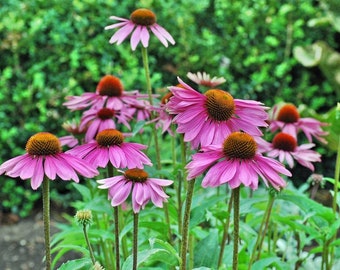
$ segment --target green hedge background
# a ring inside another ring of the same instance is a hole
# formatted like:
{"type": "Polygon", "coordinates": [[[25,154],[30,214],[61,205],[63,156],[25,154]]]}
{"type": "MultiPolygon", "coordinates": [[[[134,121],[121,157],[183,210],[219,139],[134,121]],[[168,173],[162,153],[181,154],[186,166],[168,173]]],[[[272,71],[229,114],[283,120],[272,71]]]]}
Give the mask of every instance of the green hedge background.
{"type": "MultiPolygon", "coordinates": [[[[187,72],[207,71],[210,75],[227,78],[224,88],[239,98],[260,100],[270,107],[280,101],[292,102],[297,105],[303,104],[312,110],[322,114],[334,107],[339,97],[334,85],[317,65],[307,68],[294,57],[293,51],[296,46],[309,46],[320,39],[336,51],[340,51],[340,34],[332,24],[332,8],[336,1],[292,0],[225,1],[221,0],[117,1],[89,0],[59,1],[32,0],[28,1],[3,0],[0,9],[0,149],[0,163],[23,153],[27,139],[36,132],[48,131],[60,136],[67,135],[60,125],[72,115],[62,104],[66,96],[95,91],[96,84],[103,75],[112,74],[121,77],[126,90],[144,89],[144,72],[141,68],[141,55],[139,50],[132,52],[128,41],[119,46],[109,44],[109,40],[114,31],[105,31],[104,26],[114,23],[108,17],[114,15],[127,18],[133,10],[142,6],[154,11],[160,24],[172,33],[177,45],[166,48],[152,35],[149,49],[152,83],[156,91],[177,83],[176,76],[186,79],[187,72]]],[[[28,214],[30,207],[37,198],[25,183],[13,184],[13,180],[1,175],[0,182],[2,207],[23,215],[28,214]],[[19,197],[21,205],[17,206],[19,197]]]]}

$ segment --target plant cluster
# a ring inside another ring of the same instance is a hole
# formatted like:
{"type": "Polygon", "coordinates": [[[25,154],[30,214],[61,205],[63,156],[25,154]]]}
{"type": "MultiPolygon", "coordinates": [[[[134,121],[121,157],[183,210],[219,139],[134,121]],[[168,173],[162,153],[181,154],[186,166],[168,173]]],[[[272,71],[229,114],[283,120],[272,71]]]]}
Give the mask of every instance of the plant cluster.
{"type": "MultiPolygon", "coordinates": [[[[327,270],[339,265],[340,252],[336,236],[339,228],[338,197],[340,158],[339,134],[336,129],[340,121],[339,102],[337,107],[327,99],[320,99],[310,108],[333,107],[324,118],[307,113],[298,105],[306,96],[292,96],[291,90],[300,90],[290,76],[275,86],[277,97],[270,99],[268,95],[270,81],[285,77],[295,66],[290,54],[295,30],[300,28],[291,17],[292,7],[288,4],[278,9],[289,27],[282,61],[274,71],[264,68],[269,60],[277,61],[272,50],[261,53],[248,44],[250,53],[243,64],[249,67],[259,64],[263,68],[252,77],[250,85],[240,73],[243,65],[232,64],[228,55],[216,60],[213,52],[206,52],[205,72],[193,72],[192,67],[199,68],[198,52],[190,52],[188,45],[177,49],[170,65],[165,65],[172,49],[178,46],[176,37],[163,22],[164,18],[145,8],[135,9],[127,18],[117,13],[109,18],[114,21],[104,29],[112,35],[108,39],[112,46],[95,50],[104,63],[103,76],[96,69],[98,79],[93,89],[67,96],[65,101],[48,99],[57,107],[63,105],[69,120],[63,123],[65,135],[57,128],[43,128],[51,119],[41,119],[41,125],[25,144],[26,153],[1,163],[0,173],[15,178],[28,179],[33,190],[42,189],[46,266],[48,270],[53,268],[65,252],[72,250],[83,254],[83,258],[65,262],[59,269],[197,269],[292,269],[316,267],[327,270]],[[81,198],[71,203],[77,211],[75,217],[65,216],[69,223],[59,224],[60,231],[50,241],[50,183],[58,184],[59,180],[72,181],[71,188],[79,192],[81,198]],[[321,154],[317,151],[326,147],[328,137],[332,139],[331,149],[337,154],[334,177],[312,174],[321,162],[321,154]],[[293,182],[293,167],[303,167],[310,175],[310,181],[296,187],[293,182]],[[324,204],[319,203],[319,194],[326,182],[334,188],[324,204]],[[107,55],[114,49],[113,62],[120,64],[109,67],[107,55]],[[122,49],[129,40],[132,54],[122,49]],[[163,75],[163,68],[172,69],[172,74],[163,75]],[[250,55],[257,59],[267,55],[262,61],[252,62],[250,55]],[[218,73],[227,75],[222,77],[210,76],[218,73]],[[172,81],[170,85],[164,83],[162,79],[172,81]],[[213,63],[219,63],[217,70],[213,68],[213,63]]],[[[240,24],[238,36],[253,34],[251,22],[258,15],[272,26],[271,8],[262,16],[260,10],[267,5],[232,5],[219,1],[200,1],[201,5],[192,5],[192,15],[205,9],[214,14],[215,32],[226,38],[227,27],[220,11],[234,12],[236,8],[247,13],[242,19],[248,31],[240,24]]],[[[207,17],[204,25],[198,25],[202,37],[207,37],[198,49],[213,45],[217,52],[227,46],[224,40],[210,34],[209,23],[213,18],[207,17]]],[[[81,64],[80,46],[67,64],[76,68],[93,67],[81,64]]],[[[281,40],[273,36],[266,36],[265,43],[276,48],[281,40]]],[[[168,11],[169,22],[184,19],[168,11]]],[[[179,28],[181,35],[178,40],[185,38],[186,23],[179,28]]],[[[45,72],[32,71],[39,82],[44,81],[37,74],[45,76],[45,72]]],[[[154,8],[165,7],[169,4],[151,3],[154,8]]],[[[63,40],[57,35],[54,41],[64,44],[63,40]]],[[[81,10],[83,5],[75,1],[74,6],[81,10]]],[[[240,59],[246,50],[240,50],[240,59]]],[[[74,87],[80,82],[73,80],[74,87]]]]}

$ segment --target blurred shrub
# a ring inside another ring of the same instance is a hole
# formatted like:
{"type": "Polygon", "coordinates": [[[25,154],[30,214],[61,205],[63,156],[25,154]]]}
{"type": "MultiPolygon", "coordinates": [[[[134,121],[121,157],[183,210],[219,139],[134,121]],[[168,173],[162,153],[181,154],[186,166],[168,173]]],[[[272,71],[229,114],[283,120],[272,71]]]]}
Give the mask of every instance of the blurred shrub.
{"type": "MultiPolygon", "coordinates": [[[[28,1],[4,0],[0,8],[0,72],[0,130],[0,162],[23,153],[26,141],[33,134],[40,131],[48,131],[60,136],[65,134],[60,125],[71,115],[62,105],[66,95],[78,95],[85,91],[93,91],[101,76],[108,73],[121,77],[126,89],[144,89],[144,71],[140,69],[141,63],[140,51],[131,52],[129,41],[118,46],[107,43],[114,31],[104,31],[104,27],[114,22],[109,20],[110,15],[128,17],[135,8],[143,7],[152,9],[157,15],[159,24],[165,27],[175,38],[177,44],[166,49],[152,36],[149,49],[152,81],[155,89],[161,88],[177,83],[176,76],[185,77],[187,72],[205,71],[215,76],[224,76],[227,80],[225,88],[238,98],[248,98],[257,99],[269,106],[281,100],[297,103],[304,103],[316,110],[327,110],[334,105],[335,94],[331,85],[325,79],[319,69],[306,69],[292,56],[292,47],[311,44],[316,40],[325,40],[335,50],[339,49],[338,36],[333,28],[320,27],[310,30],[307,24],[308,20],[322,15],[324,11],[312,0],[284,1],[265,0],[253,1],[195,0],[167,1],[139,0],[114,1],[92,0],[56,1],[32,0],[28,1]]],[[[1,175],[0,189],[5,192],[4,186],[8,178],[1,175]]],[[[19,181],[22,186],[29,187],[25,181],[19,181]]]]}

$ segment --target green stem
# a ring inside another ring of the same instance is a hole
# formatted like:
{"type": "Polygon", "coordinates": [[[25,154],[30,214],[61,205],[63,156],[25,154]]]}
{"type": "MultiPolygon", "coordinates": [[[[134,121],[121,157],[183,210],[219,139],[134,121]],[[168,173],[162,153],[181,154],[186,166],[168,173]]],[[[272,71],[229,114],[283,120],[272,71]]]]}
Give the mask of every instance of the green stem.
{"type": "Polygon", "coordinates": [[[117,206],[115,207],[113,207],[114,213],[114,225],[115,243],[115,254],[116,270],[119,270],[120,268],[120,251],[119,230],[119,210],[117,206]]]}
{"type": "Polygon", "coordinates": [[[42,184],[42,188],[43,206],[43,218],[44,228],[45,246],[45,250],[46,270],[51,270],[51,259],[50,238],[50,202],[49,179],[45,177],[42,184]]]}
{"type": "Polygon", "coordinates": [[[189,235],[189,266],[188,264],[189,269],[193,269],[194,267],[194,239],[193,235],[189,235]]]}
{"type": "MultiPolygon", "coordinates": [[[[124,260],[126,260],[129,255],[130,255],[128,251],[128,246],[126,237],[125,236],[121,238],[122,251],[124,260]]],[[[124,228],[124,220],[123,211],[118,211],[119,221],[119,228],[124,228]]]]}
{"type": "MultiPolygon", "coordinates": [[[[148,57],[148,53],[147,48],[146,48],[142,46],[142,53],[143,65],[145,72],[146,82],[146,86],[149,99],[150,105],[153,105],[152,91],[150,75],[148,57]]],[[[157,132],[156,128],[154,123],[153,122],[152,126],[155,143],[156,157],[157,165],[157,169],[161,169],[160,149],[159,146],[157,132]]],[[[153,113],[151,117],[152,118],[151,121],[154,117],[153,113]]]]}
{"type": "Polygon", "coordinates": [[[263,229],[265,226],[266,222],[268,222],[269,218],[266,217],[271,215],[270,214],[273,205],[274,199],[274,195],[273,197],[270,193],[269,197],[269,201],[268,201],[266,209],[258,232],[257,237],[253,250],[248,267],[248,270],[250,270],[254,261],[255,261],[257,251],[260,249],[260,244],[261,246],[263,242],[262,238],[264,238],[265,233],[265,229],[263,229]]]}
{"type": "MultiPolygon", "coordinates": [[[[115,244],[115,256],[116,270],[119,270],[120,268],[120,245],[119,236],[120,232],[119,227],[119,211],[118,207],[113,207],[114,213],[114,226],[115,244]]],[[[114,167],[111,165],[113,164],[109,164],[107,168],[108,170],[108,177],[113,177],[114,175],[114,167]]]]}
{"type": "Polygon", "coordinates": [[[263,242],[266,235],[267,230],[269,225],[269,222],[271,214],[272,209],[274,202],[275,197],[272,195],[270,195],[269,201],[267,207],[265,217],[265,225],[263,230],[261,234],[261,239],[258,247],[258,251],[257,260],[261,259],[260,258],[263,242]]]}
{"type": "Polygon", "coordinates": [[[133,270],[137,270],[138,262],[137,264],[138,256],[137,258],[138,252],[138,216],[139,218],[138,213],[134,213],[133,216],[133,270]]]}
{"type": "MultiPolygon", "coordinates": [[[[340,135],[338,138],[338,142],[337,155],[335,167],[334,184],[334,189],[333,202],[332,207],[333,205],[333,211],[335,215],[336,213],[338,208],[337,205],[338,187],[339,183],[340,167],[340,135]]],[[[334,260],[334,247],[331,247],[330,254],[330,264],[332,267],[334,260]]],[[[336,232],[332,238],[332,241],[336,240],[337,234],[336,236],[336,232]]]]}
{"type": "Polygon", "coordinates": [[[337,151],[337,155],[335,167],[335,172],[334,181],[335,179],[334,188],[333,205],[333,212],[336,213],[337,209],[337,201],[338,187],[339,183],[340,167],[340,137],[339,135],[338,147],[337,151]]]}
{"type": "Polygon", "coordinates": [[[234,228],[233,233],[234,237],[233,250],[233,261],[232,265],[233,265],[232,269],[234,270],[238,270],[238,253],[239,233],[239,212],[240,204],[239,206],[240,198],[240,187],[236,187],[238,188],[233,189],[233,198],[234,208],[233,206],[234,212],[234,228]]]}
{"type": "MultiPolygon", "coordinates": [[[[142,46],[142,52],[143,66],[145,71],[146,85],[149,101],[150,105],[153,105],[152,88],[151,83],[148,57],[148,53],[147,48],[146,48],[142,46]]],[[[162,167],[161,165],[161,161],[160,152],[161,152],[158,140],[158,136],[157,131],[155,124],[153,122],[152,127],[153,135],[155,144],[156,164],[156,169],[160,171],[162,167]]],[[[170,242],[171,239],[171,235],[172,235],[171,231],[169,214],[167,205],[165,203],[163,207],[167,226],[168,232],[168,236],[170,242]]],[[[154,119],[154,115],[152,112],[151,116],[151,120],[154,119]]]]}
{"type": "Polygon", "coordinates": [[[83,231],[85,238],[89,251],[91,260],[93,265],[95,265],[95,261],[96,263],[93,251],[88,237],[87,228],[86,230],[87,226],[87,225],[84,224],[83,227],[83,231]]]}
{"type": "Polygon", "coordinates": [[[180,270],[185,270],[186,268],[186,258],[188,246],[188,234],[189,230],[190,214],[191,207],[194,189],[195,181],[197,179],[193,179],[189,181],[188,182],[187,194],[186,198],[184,214],[182,230],[182,240],[180,254],[181,252],[181,261],[180,270]]]}
{"type": "Polygon", "coordinates": [[[225,224],[224,225],[223,235],[222,239],[220,252],[219,255],[218,263],[218,267],[219,269],[222,263],[225,247],[227,241],[229,228],[230,222],[230,215],[232,207],[233,201],[233,193],[232,193],[229,200],[228,207],[228,213],[225,224]]]}

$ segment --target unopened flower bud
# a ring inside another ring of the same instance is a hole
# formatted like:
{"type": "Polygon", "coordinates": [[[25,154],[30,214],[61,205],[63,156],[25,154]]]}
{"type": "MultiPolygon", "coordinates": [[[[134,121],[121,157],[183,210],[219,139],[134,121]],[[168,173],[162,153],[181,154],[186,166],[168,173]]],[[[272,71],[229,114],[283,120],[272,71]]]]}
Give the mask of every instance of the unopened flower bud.
{"type": "Polygon", "coordinates": [[[77,211],[77,212],[75,216],[77,223],[84,226],[89,225],[92,223],[92,214],[91,210],[88,210],[84,209],[86,210],[81,210],[77,211]]]}

